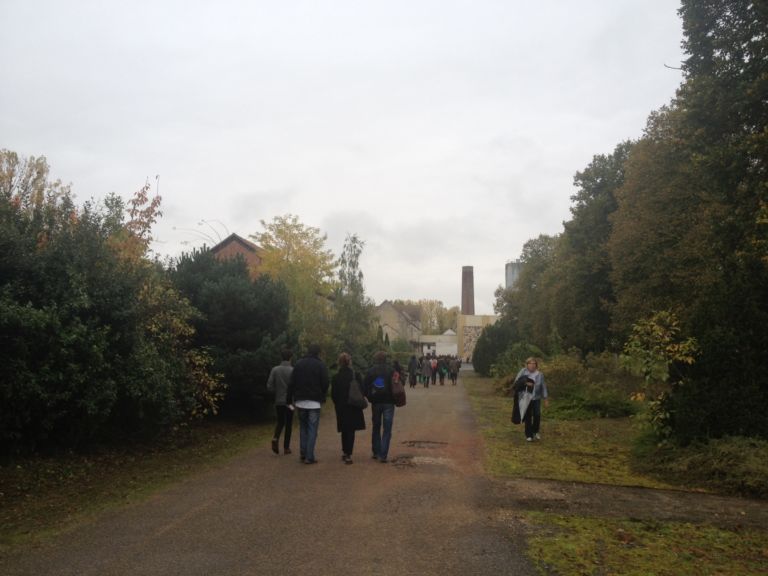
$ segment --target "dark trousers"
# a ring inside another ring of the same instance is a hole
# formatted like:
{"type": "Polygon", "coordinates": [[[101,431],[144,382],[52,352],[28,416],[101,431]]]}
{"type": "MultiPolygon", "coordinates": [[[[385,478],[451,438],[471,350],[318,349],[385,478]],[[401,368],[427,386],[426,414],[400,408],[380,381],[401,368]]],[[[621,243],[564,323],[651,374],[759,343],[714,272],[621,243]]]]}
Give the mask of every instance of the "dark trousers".
{"type": "Polygon", "coordinates": [[[539,433],[540,429],[541,415],[541,399],[531,400],[523,419],[525,426],[525,434],[526,438],[533,438],[535,434],[539,433]]]}
{"type": "Polygon", "coordinates": [[[290,448],[292,429],[293,411],[284,405],[275,405],[277,421],[273,438],[278,439],[285,428],[284,444],[283,445],[285,449],[290,448]]]}
{"type": "Polygon", "coordinates": [[[343,454],[350,456],[352,455],[355,441],[355,428],[343,428],[341,432],[341,436],[342,450],[343,454]]]}

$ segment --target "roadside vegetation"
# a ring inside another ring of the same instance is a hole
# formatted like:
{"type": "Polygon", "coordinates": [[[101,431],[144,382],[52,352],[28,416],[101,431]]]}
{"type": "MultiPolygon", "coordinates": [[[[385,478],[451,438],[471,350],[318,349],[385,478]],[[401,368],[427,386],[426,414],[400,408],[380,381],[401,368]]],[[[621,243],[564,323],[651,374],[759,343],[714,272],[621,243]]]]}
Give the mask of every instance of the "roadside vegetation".
{"type": "Polygon", "coordinates": [[[15,463],[0,466],[0,551],[32,541],[36,541],[78,524],[105,510],[138,501],[160,489],[221,463],[253,447],[265,445],[273,430],[272,422],[255,425],[218,420],[185,427],[149,444],[104,448],[82,453],[61,453],[50,456],[27,457],[15,463]]]}
{"type": "MultiPolygon", "coordinates": [[[[505,389],[505,381],[462,374],[485,444],[485,469],[498,480],[520,478],[704,492],[768,497],[768,442],[731,438],[683,448],[657,444],[640,407],[632,410],[631,415],[607,416],[624,386],[605,392],[606,406],[592,400],[574,406],[574,398],[590,397],[589,385],[561,384],[555,362],[551,373],[543,366],[550,391],[550,408],[544,411],[541,443],[528,444],[524,439],[521,428],[511,423],[512,400],[505,389]]],[[[539,511],[518,512],[529,529],[529,556],[542,574],[686,575],[713,574],[759,575],[768,570],[768,529],[736,528],[702,524],[577,515],[561,515],[539,511]]]]}
{"type": "Polygon", "coordinates": [[[541,513],[529,513],[527,517],[535,532],[529,543],[533,558],[541,574],[609,574],[617,576],[683,576],[722,575],[756,576],[764,574],[768,565],[766,550],[768,535],[765,531],[753,529],[726,530],[712,526],[683,523],[563,516],[541,513]]]}
{"type": "MultiPolygon", "coordinates": [[[[472,381],[468,385],[486,441],[488,471],[500,478],[515,476],[711,492],[759,498],[768,498],[768,257],[768,203],[765,160],[768,156],[768,103],[758,95],[768,73],[765,34],[754,33],[767,28],[766,12],[748,0],[682,1],[679,9],[684,37],[683,81],[673,101],[650,114],[642,138],[617,144],[612,153],[595,155],[589,165],[575,175],[571,217],[558,235],[541,235],[526,242],[516,263],[517,281],[496,293],[497,322],[482,331],[471,359],[476,372],[496,380],[472,381]],[[509,421],[512,402],[505,396],[527,356],[540,357],[553,402],[545,417],[545,449],[530,450],[509,421]]],[[[537,551],[532,556],[544,574],[768,574],[767,533],[668,523],[648,524],[530,514],[537,551]]]]}

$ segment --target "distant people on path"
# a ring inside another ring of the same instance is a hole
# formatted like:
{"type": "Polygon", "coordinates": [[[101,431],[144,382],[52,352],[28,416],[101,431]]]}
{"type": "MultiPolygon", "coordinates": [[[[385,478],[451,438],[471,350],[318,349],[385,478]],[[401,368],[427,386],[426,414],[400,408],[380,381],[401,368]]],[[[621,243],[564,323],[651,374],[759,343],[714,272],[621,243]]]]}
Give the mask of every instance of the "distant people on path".
{"type": "Polygon", "coordinates": [[[415,355],[411,355],[408,365],[408,379],[410,388],[415,388],[417,380],[417,375],[419,371],[419,364],[417,360],[415,355]]]}
{"type": "Polygon", "coordinates": [[[533,397],[527,410],[522,418],[525,425],[525,436],[527,441],[540,440],[541,406],[543,400],[545,407],[548,407],[548,394],[543,373],[539,371],[537,358],[532,357],[526,358],[526,365],[518,373],[515,379],[516,383],[522,377],[526,377],[533,380],[533,384],[532,389],[533,397]]]}
{"type": "Polygon", "coordinates": [[[283,446],[285,454],[291,454],[290,444],[292,432],[293,410],[287,399],[291,374],[293,370],[290,361],[292,357],[292,351],[286,348],[281,351],[281,363],[271,369],[267,382],[267,390],[274,394],[274,399],[277,421],[271,444],[272,451],[279,455],[279,439],[284,430],[283,446]]]}
{"type": "Polygon", "coordinates": [[[315,455],[315,448],[319,424],[321,407],[325,401],[329,385],[329,379],[327,367],[320,358],[320,346],[312,343],[308,348],[307,355],[297,362],[291,374],[288,397],[298,411],[300,430],[300,459],[302,463],[313,464],[317,462],[315,455]]]}
{"type": "Polygon", "coordinates": [[[441,356],[438,360],[437,368],[440,385],[443,386],[445,382],[445,378],[447,373],[447,363],[445,357],[441,356]]]}
{"type": "Polygon", "coordinates": [[[430,383],[432,379],[432,373],[431,360],[428,356],[423,359],[422,366],[423,364],[422,370],[424,383],[424,387],[428,388],[430,383]]]}
{"type": "Polygon", "coordinates": [[[348,404],[350,390],[350,386],[354,385],[359,387],[361,395],[364,395],[361,377],[353,372],[351,356],[347,353],[341,353],[338,359],[339,370],[332,379],[331,394],[335,409],[337,426],[337,431],[341,434],[342,460],[347,464],[352,464],[352,456],[354,447],[356,430],[365,430],[365,419],[363,409],[348,404]]]}
{"type": "Polygon", "coordinates": [[[430,364],[430,381],[432,386],[436,385],[437,374],[438,370],[438,361],[434,356],[429,360],[430,364]]]}
{"type": "Polygon", "coordinates": [[[387,354],[383,351],[379,351],[374,356],[374,363],[365,375],[364,385],[366,396],[372,405],[372,457],[382,463],[387,463],[395,411],[395,402],[392,392],[392,378],[393,370],[386,362],[387,354]]]}
{"type": "Polygon", "coordinates": [[[457,384],[457,380],[459,368],[460,368],[458,359],[456,357],[452,357],[449,361],[448,366],[451,383],[455,386],[457,384]]]}

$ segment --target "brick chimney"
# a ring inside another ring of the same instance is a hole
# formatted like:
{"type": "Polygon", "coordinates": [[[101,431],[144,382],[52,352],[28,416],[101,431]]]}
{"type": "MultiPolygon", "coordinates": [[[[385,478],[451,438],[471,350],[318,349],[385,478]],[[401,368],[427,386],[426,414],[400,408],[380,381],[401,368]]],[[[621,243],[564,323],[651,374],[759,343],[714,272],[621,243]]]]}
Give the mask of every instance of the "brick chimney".
{"type": "Polygon", "coordinates": [[[463,266],[462,271],[462,284],[461,307],[461,315],[475,315],[474,298],[474,289],[473,266],[463,266]]]}

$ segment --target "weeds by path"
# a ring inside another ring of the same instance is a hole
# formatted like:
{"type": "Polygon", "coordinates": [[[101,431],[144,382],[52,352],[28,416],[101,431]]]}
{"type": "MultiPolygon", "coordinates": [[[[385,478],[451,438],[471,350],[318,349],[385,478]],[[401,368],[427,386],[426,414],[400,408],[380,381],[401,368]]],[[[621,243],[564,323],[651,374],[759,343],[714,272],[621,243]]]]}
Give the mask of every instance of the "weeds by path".
{"type": "Polygon", "coordinates": [[[630,418],[580,420],[551,420],[544,409],[542,425],[542,442],[525,442],[522,425],[513,425],[510,421],[512,410],[512,399],[496,395],[491,380],[471,376],[464,380],[486,444],[486,469],[496,477],[521,477],[657,488],[672,488],[671,484],[636,472],[632,467],[632,449],[636,433],[630,418]]]}
{"type": "MultiPolygon", "coordinates": [[[[594,515],[574,514],[565,516],[542,511],[517,511],[512,515],[528,527],[529,556],[543,574],[589,574],[678,576],[716,574],[738,574],[742,576],[756,576],[768,573],[768,531],[746,527],[724,528],[705,523],[639,520],[631,518],[608,518],[594,511],[594,515]]],[[[636,450],[638,431],[630,419],[556,420],[543,415],[542,442],[526,443],[521,427],[511,424],[512,400],[497,394],[492,380],[466,374],[462,380],[468,392],[485,444],[485,466],[490,475],[498,479],[524,478],[595,484],[596,494],[602,484],[684,490],[694,476],[667,474],[664,481],[649,472],[654,466],[641,466],[637,459],[642,452],[636,450]]]]}
{"type": "Polygon", "coordinates": [[[0,550],[49,535],[74,525],[100,511],[141,499],[163,487],[225,460],[251,447],[265,443],[272,431],[272,423],[255,426],[220,422],[206,424],[185,430],[152,445],[137,446],[131,449],[106,449],[88,454],[69,454],[46,458],[30,458],[0,468],[0,550]]]}
{"type": "Polygon", "coordinates": [[[589,574],[676,576],[728,575],[757,576],[768,573],[768,540],[765,532],[753,529],[725,530],[711,526],[671,522],[651,522],[628,519],[624,520],[532,513],[527,517],[535,529],[530,541],[531,556],[541,569],[559,574],[589,574]]]}

